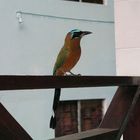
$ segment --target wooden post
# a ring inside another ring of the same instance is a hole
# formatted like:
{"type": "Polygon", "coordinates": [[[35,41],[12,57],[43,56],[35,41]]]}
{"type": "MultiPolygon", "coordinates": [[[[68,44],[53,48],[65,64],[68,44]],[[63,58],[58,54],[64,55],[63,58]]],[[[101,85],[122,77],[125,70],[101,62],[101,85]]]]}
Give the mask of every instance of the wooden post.
{"type": "Polygon", "coordinates": [[[137,86],[123,86],[119,87],[115,94],[109,107],[102,122],[100,126],[100,128],[109,128],[116,129],[116,128],[120,129],[126,117],[130,107],[131,107],[132,102],[136,92],[138,88],[137,86]]]}
{"type": "Polygon", "coordinates": [[[133,114],[132,114],[127,126],[123,136],[124,136],[124,140],[140,140],[140,97],[134,109],[133,114]]]}
{"type": "Polygon", "coordinates": [[[0,140],[32,140],[32,138],[30,136],[21,126],[11,115],[0,102],[0,140]]]}

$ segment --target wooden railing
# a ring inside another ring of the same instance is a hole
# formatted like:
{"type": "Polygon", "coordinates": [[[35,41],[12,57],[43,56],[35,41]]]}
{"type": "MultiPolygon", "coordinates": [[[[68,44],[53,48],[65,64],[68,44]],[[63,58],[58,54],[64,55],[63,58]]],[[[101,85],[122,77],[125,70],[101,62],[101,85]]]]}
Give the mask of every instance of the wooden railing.
{"type": "MultiPolygon", "coordinates": [[[[139,140],[140,134],[139,135],[140,125],[140,113],[139,109],[140,101],[140,77],[112,76],[17,76],[11,75],[13,76],[0,76],[0,90],[15,90],[38,89],[61,88],[93,87],[112,86],[119,86],[106,113],[99,127],[99,128],[91,130],[70,135],[57,138],[54,139],[58,140],[92,140],[90,139],[97,140],[119,140],[122,134],[124,134],[124,140],[139,140]]],[[[27,133],[20,125],[10,114],[0,102],[0,139],[5,140],[19,140],[33,140],[27,133]]]]}

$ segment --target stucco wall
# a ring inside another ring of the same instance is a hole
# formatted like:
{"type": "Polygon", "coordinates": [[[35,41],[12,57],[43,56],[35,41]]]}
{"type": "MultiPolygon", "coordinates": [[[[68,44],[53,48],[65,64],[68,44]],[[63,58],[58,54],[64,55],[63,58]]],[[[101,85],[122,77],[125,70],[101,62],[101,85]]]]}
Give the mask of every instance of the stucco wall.
{"type": "Polygon", "coordinates": [[[140,13],[140,1],[138,0],[115,0],[115,17],[116,43],[116,62],[117,74],[120,75],[130,75],[139,76],[140,74],[140,68],[139,64],[140,58],[140,13]]]}
{"type": "MultiPolygon", "coordinates": [[[[0,66],[1,64],[0,74],[8,75],[9,74],[17,74],[28,75],[32,74],[51,75],[54,63],[59,50],[63,44],[66,33],[72,29],[76,28],[93,32],[93,34],[86,37],[81,41],[82,51],[82,55],[80,60],[76,67],[72,71],[84,75],[115,75],[115,52],[114,29],[114,24],[111,22],[114,21],[113,11],[113,1],[108,1],[107,5],[86,4],[71,2],[67,2],[59,0],[41,0],[37,1],[31,0],[0,0],[0,20],[1,18],[0,27],[0,66]],[[19,11],[36,14],[51,15],[64,17],[85,19],[88,21],[75,20],[70,20],[40,16],[25,14],[22,15],[23,23],[19,24],[15,14],[19,11]],[[89,21],[90,20],[96,20],[94,21],[89,21]]],[[[54,137],[54,131],[49,128],[49,121],[51,114],[51,110],[53,98],[53,89],[47,90],[38,90],[16,91],[0,91],[0,100],[9,111],[35,140],[45,140],[54,137]]],[[[67,89],[62,90],[61,100],[83,99],[100,98],[104,98],[106,106],[108,106],[109,102],[112,97],[114,92],[114,88],[85,88],[83,89],[67,89]]]]}

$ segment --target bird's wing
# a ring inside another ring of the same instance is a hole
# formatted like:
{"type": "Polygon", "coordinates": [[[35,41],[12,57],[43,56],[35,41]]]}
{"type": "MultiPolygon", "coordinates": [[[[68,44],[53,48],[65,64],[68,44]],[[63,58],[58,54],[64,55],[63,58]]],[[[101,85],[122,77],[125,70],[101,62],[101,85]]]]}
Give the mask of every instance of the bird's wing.
{"type": "Polygon", "coordinates": [[[58,68],[60,68],[65,62],[67,58],[68,54],[68,48],[64,47],[63,46],[59,53],[57,57],[57,59],[55,63],[53,71],[53,75],[55,75],[58,68]]]}

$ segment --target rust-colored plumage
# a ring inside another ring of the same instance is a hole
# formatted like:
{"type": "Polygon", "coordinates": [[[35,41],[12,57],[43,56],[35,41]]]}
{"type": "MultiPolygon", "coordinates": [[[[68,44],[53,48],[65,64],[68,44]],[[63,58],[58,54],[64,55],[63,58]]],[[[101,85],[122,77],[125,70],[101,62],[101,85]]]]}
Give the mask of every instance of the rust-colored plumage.
{"type": "Polygon", "coordinates": [[[79,59],[81,55],[80,40],[80,38],[78,38],[71,40],[71,35],[72,34],[68,33],[65,40],[65,43],[59,54],[57,58],[57,60],[55,64],[54,71],[55,71],[54,75],[63,75],[67,72],[68,72],[75,66],[79,59]],[[60,64],[61,62],[61,66],[60,64]]]}
{"type": "MultiPolygon", "coordinates": [[[[76,29],[74,30],[73,30],[67,34],[65,40],[64,45],[61,49],[57,57],[54,67],[53,71],[53,75],[57,76],[60,75],[62,76],[66,74],[66,72],[67,72],[71,73],[71,69],[76,65],[81,55],[81,52],[80,41],[83,36],[92,33],[88,31],[81,31],[77,29],[76,29]]],[[[56,126],[56,121],[55,114],[57,107],[59,103],[59,101],[61,89],[57,88],[56,90],[55,88],[55,93],[54,97],[53,106],[54,116],[51,117],[50,126],[50,127],[54,129],[56,126]]]]}

